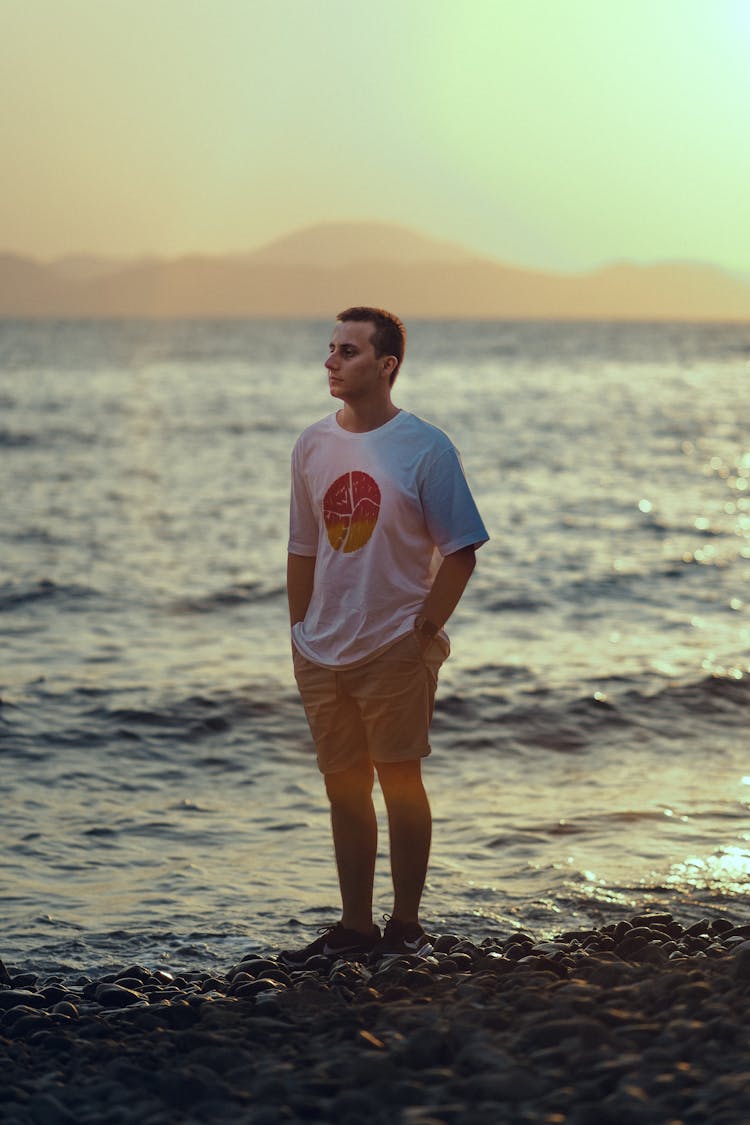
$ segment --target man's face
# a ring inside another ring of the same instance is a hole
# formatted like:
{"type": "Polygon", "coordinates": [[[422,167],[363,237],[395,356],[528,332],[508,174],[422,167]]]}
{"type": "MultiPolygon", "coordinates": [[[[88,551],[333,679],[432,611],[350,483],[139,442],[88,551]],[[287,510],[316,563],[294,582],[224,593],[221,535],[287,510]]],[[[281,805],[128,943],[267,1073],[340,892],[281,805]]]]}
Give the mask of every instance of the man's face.
{"type": "Polygon", "coordinates": [[[384,384],[388,386],[388,376],[384,357],[377,358],[372,341],[374,326],[371,322],[347,321],[335,323],[329,347],[329,355],[325,363],[328,373],[330,394],[347,402],[377,397],[382,394],[384,384]]]}

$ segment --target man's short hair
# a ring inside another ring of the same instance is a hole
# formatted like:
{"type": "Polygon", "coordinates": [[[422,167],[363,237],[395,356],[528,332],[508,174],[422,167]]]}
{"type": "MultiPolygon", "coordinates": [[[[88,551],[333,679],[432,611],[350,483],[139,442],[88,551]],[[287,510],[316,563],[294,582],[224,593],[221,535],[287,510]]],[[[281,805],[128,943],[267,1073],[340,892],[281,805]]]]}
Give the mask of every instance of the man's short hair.
{"type": "Polygon", "coordinates": [[[397,358],[397,365],[390,377],[390,384],[393,385],[403,360],[406,348],[407,334],[404,324],[396,315],[382,309],[364,306],[355,306],[340,312],[336,318],[340,323],[349,321],[371,323],[373,326],[372,341],[375,353],[377,358],[393,355],[397,358]]]}

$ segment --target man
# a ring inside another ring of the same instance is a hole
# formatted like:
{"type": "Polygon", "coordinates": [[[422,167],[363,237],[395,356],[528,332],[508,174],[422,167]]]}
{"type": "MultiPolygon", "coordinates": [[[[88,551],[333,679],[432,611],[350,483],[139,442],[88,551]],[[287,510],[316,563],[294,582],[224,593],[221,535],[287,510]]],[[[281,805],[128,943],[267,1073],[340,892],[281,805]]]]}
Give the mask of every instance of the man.
{"type": "Polygon", "coordinates": [[[326,363],[331,395],[342,402],[340,410],[303,431],[293,451],[289,549],[287,578],[295,675],[325,780],[342,903],[342,919],[305,948],[280,954],[288,964],[302,964],[313,955],[362,959],[372,954],[426,953],[432,949],[419,921],[419,908],[427,870],[431,837],[431,814],[421,775],[421,759],[430,753],[429,732],[439,667],[450,651],[443,626],[455,608],[475,567],[475,551],[488,537],[463,474],[458,454],[444,433],[393,404],[391,392],[405,353],[406,331],[398,317],[379,309],[358,306],[338,314],[326,363]],[[382,937],[373,920],[373,886],[378,828],[371,794],[376,770],[388,814],[394,906],[382,937]]]}

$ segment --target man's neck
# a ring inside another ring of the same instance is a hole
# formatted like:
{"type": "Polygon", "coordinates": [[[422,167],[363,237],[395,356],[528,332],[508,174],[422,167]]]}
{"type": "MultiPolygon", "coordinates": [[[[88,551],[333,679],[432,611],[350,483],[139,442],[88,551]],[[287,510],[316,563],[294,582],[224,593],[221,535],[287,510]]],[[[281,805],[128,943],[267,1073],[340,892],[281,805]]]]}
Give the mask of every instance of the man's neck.
{"type": "Polygon", "coordinates": [[[347,431],[359,433],[368,432],[379,428],[389,422],[401,411],[389,399],[378,403],[357,404],[347,403],[337,412],[336,418],[339,425],[347,431]]]}

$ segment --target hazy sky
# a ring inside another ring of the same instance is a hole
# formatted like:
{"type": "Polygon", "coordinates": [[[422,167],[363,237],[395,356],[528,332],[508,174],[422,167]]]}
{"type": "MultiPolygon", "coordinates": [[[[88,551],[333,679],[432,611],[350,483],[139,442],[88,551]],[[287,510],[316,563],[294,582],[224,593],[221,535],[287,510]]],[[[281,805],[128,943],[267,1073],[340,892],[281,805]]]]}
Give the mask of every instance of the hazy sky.
{"type": "Polygon", "coordinates": [[[324,221],[371,219],[397,222],[512,263],[562,270],[586,268],[611,259],[698,259],[750,273],[750,0],[463,0],[380,0],[376,5],[349,0],[0,0],[0,248],[47,258],[74,251],[124,255],[244,251],[300,227],[324,221]]]}

